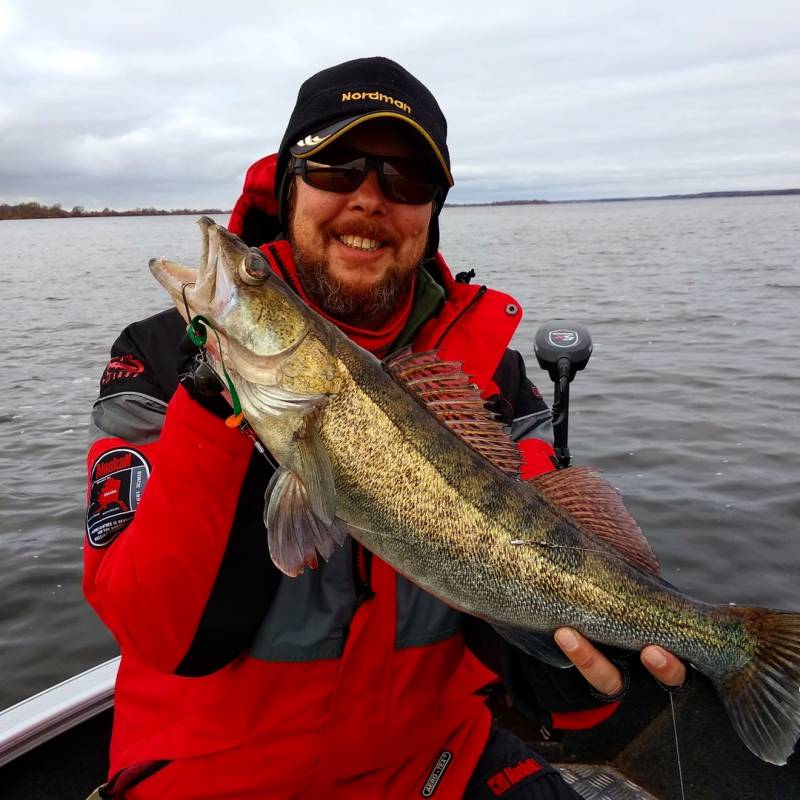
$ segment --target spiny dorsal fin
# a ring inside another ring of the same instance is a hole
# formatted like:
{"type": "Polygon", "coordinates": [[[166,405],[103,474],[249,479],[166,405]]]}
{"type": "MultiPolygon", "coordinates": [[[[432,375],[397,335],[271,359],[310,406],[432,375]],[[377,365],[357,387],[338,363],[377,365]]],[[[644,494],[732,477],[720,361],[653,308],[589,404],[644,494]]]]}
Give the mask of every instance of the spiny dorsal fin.
{"type": "Polygon", "coordinates": [[[624,505],[620,494],[606,479],[599,476],[592,466],[574,466],[566,469],[547,472],[534,477],[530,482],[551,503],[567,513],[579,526],[602,539],[611,546],[629,563],[653,575],[658,575],[660,570],[659,562],[638,525],[624,505]]]}
{"type": "Polygon", "coordinates": [[[435,351],[415,353],[408,347],[384,360],[384,367],[397,383],[424,405],[431,414],[500,470],[513,477],[519,477],[521,457],[518,449],[494,414],[487,409],[478,389],[462,371],[460,362],[442,361],[435,351]]]}

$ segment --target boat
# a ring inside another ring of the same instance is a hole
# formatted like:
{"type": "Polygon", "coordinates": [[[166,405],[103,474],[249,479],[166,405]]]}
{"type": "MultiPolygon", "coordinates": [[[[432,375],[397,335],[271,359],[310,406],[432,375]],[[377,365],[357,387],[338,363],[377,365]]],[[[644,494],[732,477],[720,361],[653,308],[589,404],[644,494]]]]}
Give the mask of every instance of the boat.
{"type": "MultiPolygon", "coordinates": [[[[693,800],[796,800],[800,795],[800,755],[792,756],[785,767],[771,766],[752,755],[734,732],[712,685],[702,675],[695,673],[691,690],[672,698],[632,664],[630,691],[613,717],[593,729],[545,733],[496,700],[491,705],[500,722],[513,730],[560,769],[568,783],[586,800],[671,800],[683,797],[693,800]]],[[[115,657],[0,712],[0,797],[18,800],[83,800],[105,780],[108,767],[108,752],[113,714],[113,691],[119,659],[115,657]]]]}
{"type": "Polygon", "coordinates": [[[118,657],[102,663],[22,701],[0,712],[0,797],[18,800],[82,800],[106,779],[113,712],[114,687],[119,661],[118,657]]]}

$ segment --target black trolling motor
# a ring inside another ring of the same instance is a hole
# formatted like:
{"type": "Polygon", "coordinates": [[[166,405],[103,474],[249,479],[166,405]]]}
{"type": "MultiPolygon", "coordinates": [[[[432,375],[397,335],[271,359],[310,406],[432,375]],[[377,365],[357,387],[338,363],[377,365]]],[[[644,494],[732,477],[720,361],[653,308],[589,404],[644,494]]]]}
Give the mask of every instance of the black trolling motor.
{"type": "Polygon", "coordinates": [[[588,362],[593,348],[591,337],[587,328],[575,322],[564,320],[550,320],[540,326],[535,336],[534,351],[541,368],[546,370],[554,384],[554,399],[552,407],[555,457],[559,468],[569,467],[571,458],[568,443],[569,386],[576,373],[584,368],[588,362]]]}

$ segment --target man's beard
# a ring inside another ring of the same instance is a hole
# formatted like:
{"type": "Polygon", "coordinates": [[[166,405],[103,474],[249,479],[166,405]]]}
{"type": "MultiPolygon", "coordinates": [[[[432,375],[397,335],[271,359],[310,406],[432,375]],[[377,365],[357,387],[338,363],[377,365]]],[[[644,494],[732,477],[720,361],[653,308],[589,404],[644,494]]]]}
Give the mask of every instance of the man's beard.
{"type": "Polygon", "coordinates": [[[410,288],[411,281],[417,265],[407,266],[392,264],[379,284],[360,287],[345,284],[330,274],[328,262],[325,257],[308,257],[293,243],[293,251],[297,273],[305,291],[318,307],[332,317],[357,326],[376,319],[387,319],[402,302],[410,288]]]}

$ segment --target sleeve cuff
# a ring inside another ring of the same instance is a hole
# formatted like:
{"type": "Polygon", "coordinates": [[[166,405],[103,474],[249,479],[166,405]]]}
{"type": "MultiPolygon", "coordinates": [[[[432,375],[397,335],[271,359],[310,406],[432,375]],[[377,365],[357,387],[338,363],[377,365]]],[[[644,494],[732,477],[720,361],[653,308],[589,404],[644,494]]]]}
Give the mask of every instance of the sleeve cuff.
{"type": "Polygon", "coordinates": [[[168,407],[162,438],[162,442],[171,440],[173,436],[185,436],[189,433],[196,442],[196,446],[210,446],[232,455],[250,452],[253,442],[237,428],[229,428],[222,419],[192,399],[184,387],[179,385],[168,407]]]}

